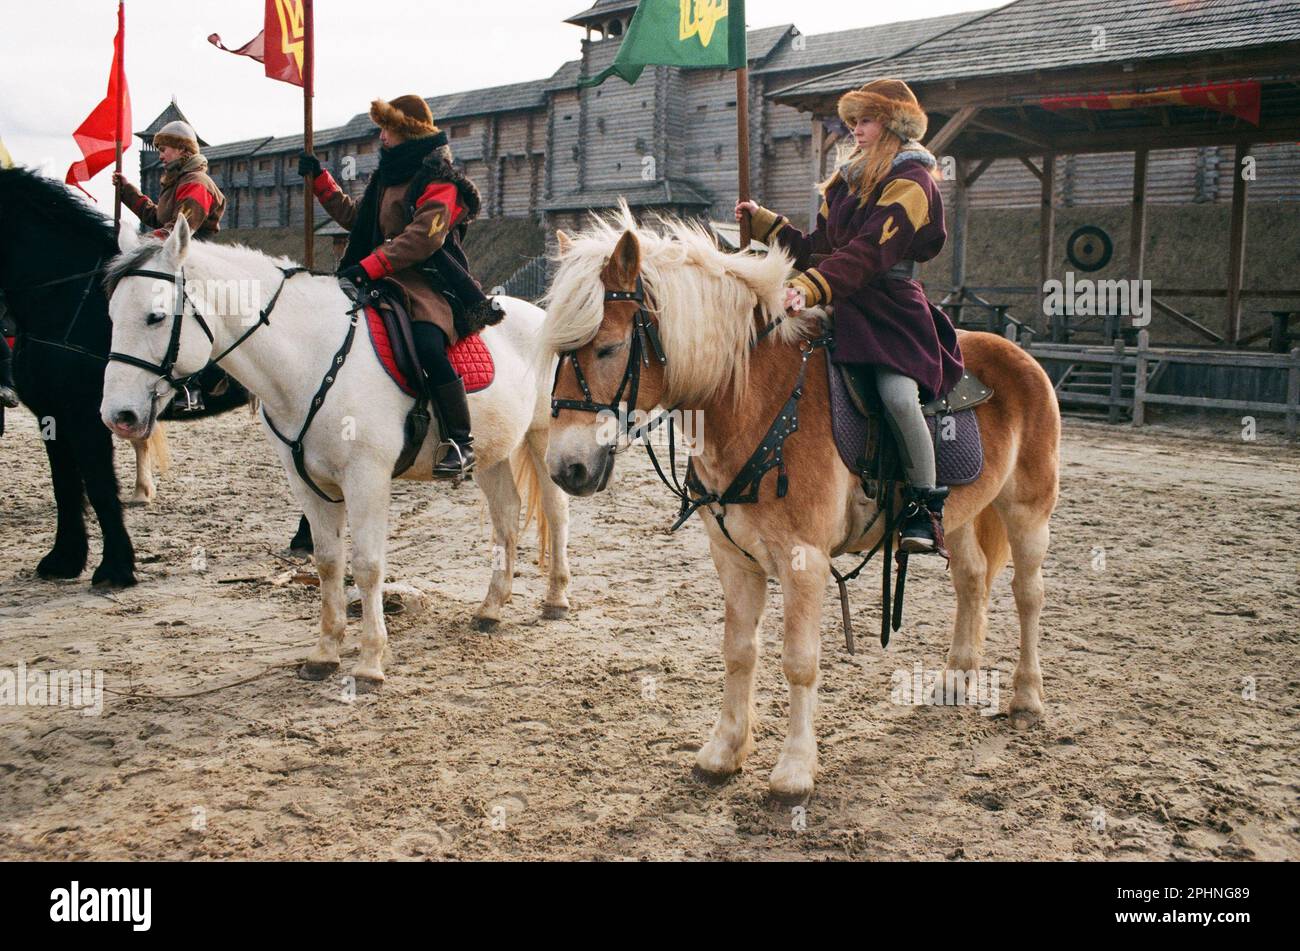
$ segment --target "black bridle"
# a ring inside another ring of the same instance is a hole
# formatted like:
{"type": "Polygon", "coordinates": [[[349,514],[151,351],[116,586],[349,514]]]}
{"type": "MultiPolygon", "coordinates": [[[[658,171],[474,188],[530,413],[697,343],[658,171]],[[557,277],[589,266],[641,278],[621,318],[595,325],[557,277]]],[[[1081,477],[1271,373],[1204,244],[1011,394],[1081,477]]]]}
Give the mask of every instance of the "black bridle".
{"type": "MultiPolygon", "coordinates": [[[[182,268],[175,273],[170,273],[145,269],[133,269],[123,272],[119,278],[142,277],[173,283],[176,290],[168,348],[161,363],[155,364],[130,354],[112,351],[107,356],[108,361],[128,364],[155,374],[177,391],[185,391],[187,384],[197,373],[178,378],[172,376],[179,354],[180,339],[188,301],[190,308],[189,313],[199,325],[211,344],[216,344],[214,334],[198,308],[189,297],[182,268]]],[[[210,364],[218,364],[261,327],[269,324],[269,318],[288,279],[308,269],[302,267],[280,268],[282,280],[265,307],[261,310],[257,321],[232,344],[210,360],[210,364]]]]}
{"type": "Polygon", "coordinates": [[[606,290],[604,302],[633,302],[638,305],[633,321],[628,361],[619,387],[609,403],[596,403],[579,363],[576,349],[560,354],[552,389],[552,418],[564,409],[596,413],[611,412],[620,418],[619,435],[635,439],[627,427],[628,418],[635,409],[640,385],[640,376],[643,366],[648,368],[651,352],[662,366],[667,362],[656,324],[646,306],[645,292],[642,278],[638,275],[634,291],[606,290]],[[584,399],[578,400],[556,398],[554,394],[566,361],[571,363],[584,399]]]}

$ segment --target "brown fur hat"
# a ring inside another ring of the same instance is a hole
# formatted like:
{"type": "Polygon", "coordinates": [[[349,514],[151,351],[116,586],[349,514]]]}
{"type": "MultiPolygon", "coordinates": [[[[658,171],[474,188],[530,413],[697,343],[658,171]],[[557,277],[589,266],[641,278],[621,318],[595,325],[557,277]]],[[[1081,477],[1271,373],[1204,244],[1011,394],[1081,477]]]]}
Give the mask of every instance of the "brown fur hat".
{"type": "Polygon", "coordinates": [[[838,102],[838,115],[851,128],[864,116],[878,121],[887,129],[904,141],[920,140],[926,132],[928,120],[917,99],[906,83],[897,79],[879,79],[868,83],[859,89],[846,93],[838,102]]]}
{"type": "Polygon", "coordinates": [[[424,138],[436,134],[439,130],[435,123],[431,110],[424,99],[416,95],[403,95],[389,102],[377,99],[372,102],[369,115],[376,125],[397,133],[408,139],[424,138]]]}

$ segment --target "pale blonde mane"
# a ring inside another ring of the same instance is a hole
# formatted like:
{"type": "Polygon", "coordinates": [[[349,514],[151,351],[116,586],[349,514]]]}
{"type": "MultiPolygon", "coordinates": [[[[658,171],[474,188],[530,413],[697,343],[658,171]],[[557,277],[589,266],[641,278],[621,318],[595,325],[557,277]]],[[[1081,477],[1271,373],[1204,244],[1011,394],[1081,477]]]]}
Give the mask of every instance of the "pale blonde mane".
{"type": "MultiPolygon", "coordinates": [[[[558,258],[558,269],[542,305],[547,314],[542,335],[546,357],[581,347],[595,338],[604,316],[604,288],[600,275],[624,232],[634,231],[641,248],[641,271],[650,310],[657,316],[667,360],[664,406],[709,399],[730,385],[738,402],[748,383],[749,353],[759,327],[753,312],[758,305],[766,322],[783,313],[783,285],[793,264],[787,252],[777,247],[764,254],[723,253],[701,224],[661,217],[654,228],[636,222],[625,202],[618,211],[602,217],[593,215],[590,227],[573,238],[571,247],[558,258]]],[[[768,337],[775,342],[794,342],[806,334],[808,319],[786,319],[768,337]]]]}

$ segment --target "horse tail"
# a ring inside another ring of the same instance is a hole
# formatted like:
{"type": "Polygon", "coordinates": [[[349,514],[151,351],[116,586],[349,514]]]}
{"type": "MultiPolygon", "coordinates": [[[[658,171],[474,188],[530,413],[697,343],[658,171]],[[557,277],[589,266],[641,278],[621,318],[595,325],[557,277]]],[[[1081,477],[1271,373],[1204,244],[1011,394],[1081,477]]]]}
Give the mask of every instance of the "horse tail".
{"type": "Polygon", "coordinates": [[[538,559],[539,570],[545,573],[551,537],[551,527],[544,508],[541,503],[542,480],[550,477],[539,471],[537,462],[526,441],[517,449],[512,461],[512,471],[517,489],[526,501],[523,529],[524,533],[535,519],[537,523],[538,559]]]}
{"type": "Polygon", "coordinates": [[[147,446],[150,456],[154,461],[159,474],[165,474],[170,470],[171,461],[165,428],[162,422],[157,421],[147,441],[147,446]]]}

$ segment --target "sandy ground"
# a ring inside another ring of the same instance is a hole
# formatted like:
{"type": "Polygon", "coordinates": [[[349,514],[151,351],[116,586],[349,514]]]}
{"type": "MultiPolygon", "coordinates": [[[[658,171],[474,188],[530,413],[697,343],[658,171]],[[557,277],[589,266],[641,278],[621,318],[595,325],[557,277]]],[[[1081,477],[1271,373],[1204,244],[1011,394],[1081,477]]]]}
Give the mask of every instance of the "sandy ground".
{"type": "MultiPolygon", "coordinates": [[[[103,669],[109,693],[98,718],[59,708],[0,706],[0,858],[335,858],[1298,859],[1297,672],[1300,607],[1300,454],[1273,438],[1244,443],[1228,425],[1141,432],[1067,419],[1061,497],[1047,571],[1042,659],[1049,711],[1042,726],[1022,732],[973,708],[891,704],[891,673],[942,666],[953,606],[942,563],[926,559],[911,575],[906,628],[884,652],[875,641],[874,578],[854,591],[860,653],[846,654],[830,590],[824,624],[818,789],[802,812],[767,799],[767,779],[783,738],[786,697],[780,670],[779,609],[768,614],[759,677],[757,748],[743,773],[721,788],[700,783],[690,767],[720,703],[722,606],[700,523],[668,537],[670,503],[641,456],[626,456],[609,495],[573,503],[571,618],[543,623],[532,533],[505,624],[492,636],[471,631],[468,621],[486,586],[491,555],[477,490],[402,483],[395,488],[389,576],[429,590],[427,603],[390,618],[391,660],[384,689],[348,702],[339,683],[302,683],[289,667],[315,639],[316,589],[288,581],[284,546],[296,522],[284,478],[258,428],[242,413],[170,429],[175,466],[154,505],[127,515],[141,564],[139,586],[113,594],[35,579],[32,567],[52,542],[54,522],[47,471],[31,417],[15,413],[1,446],[6,496],[0,527],[0,667],[103,669]]],[[[1005,711],[1018,638],[1008,573],[994,591],[986,664],[1000,673],[1005,711]]],[[[118,449],[119,472],[129,485],[130,453],[118,449]]]]}

